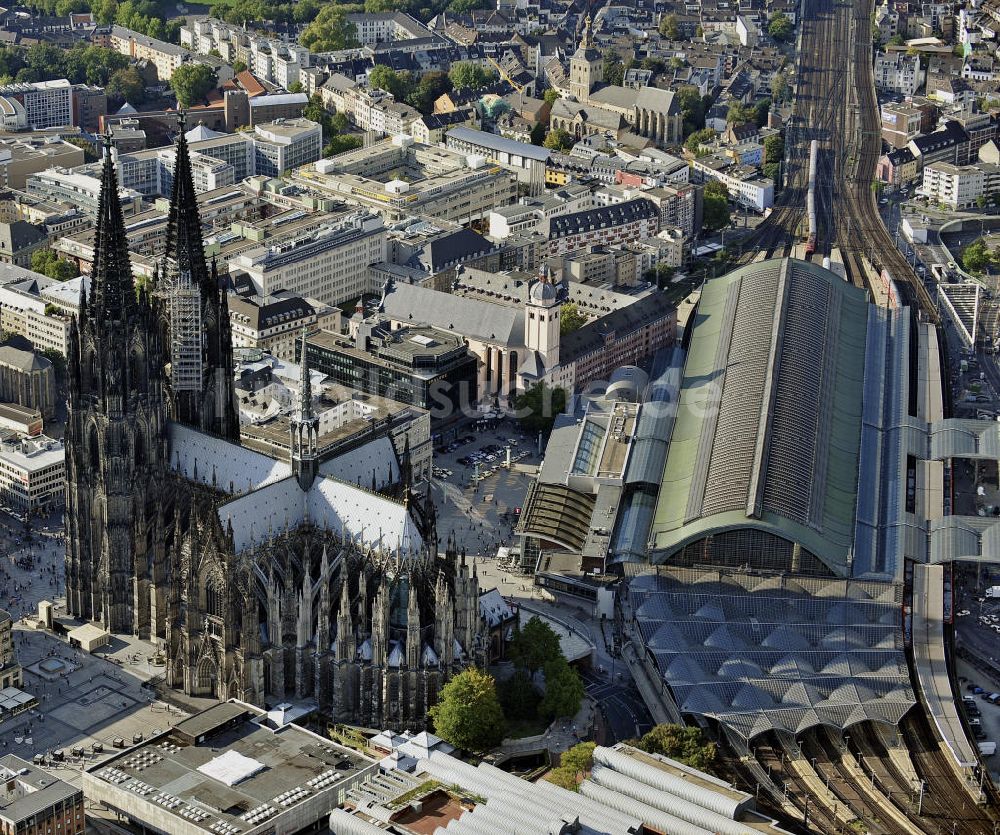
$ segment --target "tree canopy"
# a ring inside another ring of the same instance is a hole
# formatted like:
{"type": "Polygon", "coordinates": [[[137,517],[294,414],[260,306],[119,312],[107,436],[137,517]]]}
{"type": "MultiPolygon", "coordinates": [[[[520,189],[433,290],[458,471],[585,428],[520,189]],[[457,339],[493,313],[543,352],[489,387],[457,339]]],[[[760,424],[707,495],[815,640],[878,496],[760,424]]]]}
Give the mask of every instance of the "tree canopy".
{"type": "Polygon", "coordinates": [[[544,667],[545,691],[538,708],[540,714],[545,718],[574,717],[579,710],[585,692],[583,683],[578,673],[569,664],[561,652],[558,657],[546,663],[544,667]]]}
{"type": "Polygon", "coordinates": [[[589,321],[585,314],[581,313],[578,307],[575,303],[570,302],[562,305],[560,311],[560,334],[564,335],[577,330],[589,321]]]}
{"type": "Polygon", "coordinates": [[[793,36],[793,27],[791,19],[782,12],[778,12],[771,16],[768,25],[768,34],[776,40],[784,42],[791,40],[793,36]]]}
{"type": "Polygon", "coordinates": [[[705,126],[705,103],[697,87],[687,85],[680,87],[675,94],[678,106],[682,116],[685,135],[704,130],[705,126]]]}
{"type": "Polygon", "coordinates": [[[559,766],[548,773],[545,779],[563,788],[573,791],[578,791],[579,781],[587,775],[593,766],[593,753],[596,746],[595,742],[581,742],[564,752],[561,757],[559,766]]]}
{"type": "Polygon", "coordinates": [[[662,36],[671,40],[676,40],[680,38],[680,33],[677,16],[671,13],[663,16],[660,20],[658,27],[658,31],[662,36]]]}
{"type": "Polygon", "coordinates": [[[205,64],[195,63],[186,63],[179,66],[173,73],[170,80],[170,85],[176,95],[178,103],[183,107],[187,108],[204,102],[208,93],[217,86],[217,77],[214,69],[205,64]]]}
{"type": "Polygon", "coordinates": [[[716,132],[710,128],[704,128],[694,132],[688,136],[684,143],[684,148],[691,153],[697,155],[703,153],[701,145],[714,141],[718,136],[716,132]]]}
{"type": "Polygon", "coordinates": [[[706,741],[700,728],[668,724],[658,724],[638,741],[637,746],[645,752],[669,757],[689,766],[713,774],[717,750],[716,742],[706,741]]]}
{"type": "Polygon", "coordinates": [[[409,91],[411,83],[410,73],[406,72],[398,73],[387,65],[376,64],[370,72],[368,78],[369,86],[380,89],[393,95],[398,101],[402,101],[409,91]]]}
{"type": "Polygon", "coordinates": [[[358,46],[356,27],[345,18],[349,7],[330,4],[323,6],[315,17],[302,32],[299,42],[312,52],[327,52],[358,46]]]}
{"type": "Polygon", "coordinates": [[[522,628],[516,627],[508,649],[508,658],[518,667],[526,670],[531,674],[543,669],[547,663],[562,657],[559,638],[552,628],[537,616],[532,616],[522,628]]]}
{"type": "Polygon", "coordinates": [[[542,381],[514,397],[515,415],[527,432],[534,433],[541,432],[546,435],[551,431],[556,416],[565,409],[566,393],[562,388],[546,386],[542,381]]]}
{"type": "Polygon", "coordinates": [[[65,281],[79,275],[79,271],[73,262],[59,257],[51,248],[41,248],[32,253],[31,262],[31,269],[57,281],[65,281]]]}
{"type": "Polygon", "coordinates": [[[448,77],[456,90],[479,90],[491,84],[495,78],[495,74],[491,71],[472,61],[462,61],[453,63],[448,73],[448,77]]]}
{"type": "Polygon", "coordinates": [[[475,668],[469,668],[455,676],[441,689],[438,702],[429,710],[437,735],[452,745],[463,750],[479,752],[491,749],[502,741],[505,727],[503,713],[498,699],[495,680],[491,675],[475,668]]]}
{"type": "Polygon", "coordinates": [[[703,227],[710,231],[716,231],[729,225],[731,216],[728,201],[728,191],[723,184],[715,180],[710,180],[705,186],[703,196],[703,227]]]}
{"type": "Polygon", "coordinates": [[[766,162],[777,163],[784,158],[784,141],[781,133],[775,133],[765,138],[763,145],[764,149],[766,162]]]}
{"type": "Polygon", "coordinates": [[[990,250],[983,238],[979,238],[966,246],[961,255],[961,259],[964,269],[970,273],[980,274],[988,270],[997,260],[997,254],[990,250]]]}
{"type": "Polygon", "coordinates": [[[565,130],[561,128],[548,131],[543,142],[543,147],[559,151],[567,151],[571,149],[575,143],[573,137],[565,130]]]}
{"type": "Polygon", "coordinates": [[[145,102],[145,83],[141,75],[136,68],[131,66],[114,72],[104,89],[108,97],[118,102],[127,102],[135,107],[145,102]]]}

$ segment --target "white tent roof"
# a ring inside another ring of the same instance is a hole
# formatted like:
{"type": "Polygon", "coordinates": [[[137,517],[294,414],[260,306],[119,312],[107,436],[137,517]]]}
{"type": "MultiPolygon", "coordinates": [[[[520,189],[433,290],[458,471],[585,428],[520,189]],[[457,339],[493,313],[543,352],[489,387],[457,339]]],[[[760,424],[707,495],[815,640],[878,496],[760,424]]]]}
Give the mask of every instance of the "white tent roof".
{"type": "Polygon", "coordinates": [[[219,781],[228,786],[233,786],[259,772],[264,769],[264,764],[254,759],[245,756],[233,750],[229,750],[199,767],[198,771],[219,781]]]}

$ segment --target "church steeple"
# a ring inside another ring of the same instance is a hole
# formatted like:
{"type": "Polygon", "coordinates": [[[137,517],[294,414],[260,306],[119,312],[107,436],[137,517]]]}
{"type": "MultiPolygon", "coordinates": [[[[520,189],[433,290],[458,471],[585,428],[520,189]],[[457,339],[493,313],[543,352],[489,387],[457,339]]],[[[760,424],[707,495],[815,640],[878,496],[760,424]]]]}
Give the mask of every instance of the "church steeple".
{"type": "Polygon", "coordinates": [[[215,267],[209,270],[205,258],[200,217],[185,129],[185,115],[180,111],[164,256],[158,270],[157,289],[170,337],[170,377],[174,419],[236,442],[239,438],[239,424],[235,398],[229,314],[225,289],[221,287],[215,267]]]}
{"type": "Polygon", "coordinates": [[[292,468],[303,491],[309,490],[318,472],[318,431],[319,421],[312,408],[312,389],[307,357],[306,330],[303,326],[301,333],[300,376],[298,401],[290,423],[292,468]]]}
{"type": "Polygon", "coordinates": [[[213,290],[204,253],[199,211],[194,184],[189,150],[185,134],[186,114],[181,110],[178,114],[178,136],[175,148],[175,160],[170,203],[167,222],[166,251],[168,258],[175,260],[178,268],[189,273],[194,284],[202,289],[202,295],[207,290],[213,290]]]}
{"type": "Polygon", "coordinates": [[[98,326],[99,333],[122,336],[121,328],[113,329],[113,325],[122,325],[136,309],[136,298],[122,211],[110,132],[105,136],[101,189],[99,197],[94,249],[95,257],[92,274],[92,291],[88,312],[98,326]]]}

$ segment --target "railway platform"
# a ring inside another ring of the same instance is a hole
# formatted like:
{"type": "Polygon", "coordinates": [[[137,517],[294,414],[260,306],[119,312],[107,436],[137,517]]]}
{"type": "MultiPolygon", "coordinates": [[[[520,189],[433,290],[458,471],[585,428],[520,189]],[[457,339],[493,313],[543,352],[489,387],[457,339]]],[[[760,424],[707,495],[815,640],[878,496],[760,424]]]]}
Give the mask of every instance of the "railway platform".
{"type": "Polygon", "coordinates": [[[944,647],[943,614],[944,574],[942,565],[918,565],[914,566],[912,615],[913,653],[919,684],[929,714],[955,765],[960,770],[970,769],[977,764],[977,758],[963,727],[954,698],[948,672],[944,647]]]}

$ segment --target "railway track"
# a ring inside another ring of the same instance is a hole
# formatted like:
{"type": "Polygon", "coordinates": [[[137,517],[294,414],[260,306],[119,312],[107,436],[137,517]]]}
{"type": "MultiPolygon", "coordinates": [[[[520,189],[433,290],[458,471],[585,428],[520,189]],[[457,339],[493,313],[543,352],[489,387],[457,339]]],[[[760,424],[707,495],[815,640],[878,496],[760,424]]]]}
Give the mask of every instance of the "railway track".
{"type": "Polygon", "coordinates": [[[924,781],[923,813],[921,819],[936,827],[930,831],[946,835],[994,835],[1000,822],[989,809],[977,805],[968,790],[963,786],[951,763],[949,754],[942,749],[923,711],[917,707],[904,717],[900,727],[915,768],[920,779],[924,781]]]}

